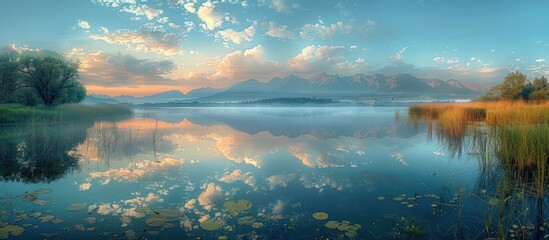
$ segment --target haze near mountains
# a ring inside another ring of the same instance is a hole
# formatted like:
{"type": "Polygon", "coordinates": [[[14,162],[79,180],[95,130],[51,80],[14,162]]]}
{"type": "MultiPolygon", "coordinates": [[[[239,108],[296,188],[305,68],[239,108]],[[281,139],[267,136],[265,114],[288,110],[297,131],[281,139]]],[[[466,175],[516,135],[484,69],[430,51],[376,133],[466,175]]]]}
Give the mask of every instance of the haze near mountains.
{"type": "Polygon", "coordinates": [[[110,97],[103,95],[89,95],[87,101],[101,103],[158,103],[180,101],[197,101],[201,102],[216,101],[235,101],[250,100],[262,98],[295,97],[317,97],[339,99],[355,99],[367,97],[380,97],[413,98],[421,96],[428,96],[434,98],[470,98],[478,96],[489,89],[484,86],[453,80],[443,80],[432,78],[428,79],[420,78],[407,74],[394,74],[390,75],[374,74],[370,75],[360,74],[349,76],[330,75],[322,73],[311,78],[307,79],[292,75],[282,78],[276,77],[266,82],[262,82],[252,79],[240,82],[225,89],[201,88],[192,90],[186,94],[176,90],[169,91],[143,97],[123,96],[110,97]]]}

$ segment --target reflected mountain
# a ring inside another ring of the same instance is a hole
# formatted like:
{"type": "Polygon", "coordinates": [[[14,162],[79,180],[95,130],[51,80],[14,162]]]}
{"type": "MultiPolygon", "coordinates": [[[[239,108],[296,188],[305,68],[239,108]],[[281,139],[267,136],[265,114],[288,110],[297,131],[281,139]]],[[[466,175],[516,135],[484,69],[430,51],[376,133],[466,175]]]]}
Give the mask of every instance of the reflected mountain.
{"type": "MultiPolygon", "coordinates": [[[[335,138],[342,136],[354,137],[359,139],[368,138],[397,137],[408,138],[416,135],[417,131],[409,126],[405,119],[401,121],[387,121],[387,119],[394,119],[395,113],[395,108],[380,108],[367,109],[359,108],[341,108],[333,109],[327,108],[319,110],[314,108],[201,108],[153,109],[143,110],[144,116],[168,123],[179,123],[186,120],[201,126],[227,125],[236,130],[253,135],[265,131],[275,136],[284,136],[290,138],[294,138],[305,135],[311,135],[320,139],[335,138]]],[[[403,107],[402,112],[407,111],[403,107]]]]}

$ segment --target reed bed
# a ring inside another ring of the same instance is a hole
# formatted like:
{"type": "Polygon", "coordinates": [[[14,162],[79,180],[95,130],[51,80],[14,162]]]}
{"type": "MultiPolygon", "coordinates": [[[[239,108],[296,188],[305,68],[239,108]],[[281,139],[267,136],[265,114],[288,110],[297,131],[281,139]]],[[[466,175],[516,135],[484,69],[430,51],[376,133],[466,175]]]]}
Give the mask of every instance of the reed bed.
{"type": "Polygon", "coordinates": [[[484,147],[488,144],[491,148],[480,147],[480,154],[484,156],[493,156],[484,151],[494,151],[497,158],[506,166],[513,166],[522,172],[541,168],[545,169],[548,162],[549,144],[549,102],[478,102],[459,104],[423,104],[411,106],[409,110],[410,119],[417,124],[417,120],[427,122],[429,128],[434,128],[438,138],[452,149],[462,149],[462,147],[450,146],[452,144],[462,144],[461,140],[468,134],[474,139],[480,139],[479,134],[489,134],[488,143],[483,143],[484,147]],[[483,126],[487,126],[488,132],[474,130],[483,126]]]}

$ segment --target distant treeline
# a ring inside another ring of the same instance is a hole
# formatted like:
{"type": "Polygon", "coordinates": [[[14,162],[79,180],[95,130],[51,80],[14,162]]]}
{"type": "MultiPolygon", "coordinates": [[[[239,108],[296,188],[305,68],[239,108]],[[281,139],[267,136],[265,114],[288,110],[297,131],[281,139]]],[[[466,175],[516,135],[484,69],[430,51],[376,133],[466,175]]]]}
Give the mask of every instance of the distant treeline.
{"type": "Polygon", "coordinates": [[[242,101],[238,103],[243,104],[306,104],[310,103],[317,104],[324,104],[335,103],[337,102],[331,99],[320,98],[310,97],[285,97],[283,98],[271,98],[252,100],[242,101]]]}

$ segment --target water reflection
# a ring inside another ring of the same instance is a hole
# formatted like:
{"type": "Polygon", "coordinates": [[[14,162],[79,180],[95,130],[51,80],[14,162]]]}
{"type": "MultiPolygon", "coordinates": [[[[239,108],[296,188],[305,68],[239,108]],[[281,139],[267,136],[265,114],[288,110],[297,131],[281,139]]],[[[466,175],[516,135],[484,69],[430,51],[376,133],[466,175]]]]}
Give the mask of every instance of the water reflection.
{"type": "MultiPolygon", "coordinates": [[[[166,109],[136,109],[134,118],[116,121],[99,121],[88,125],[79,132],[83,135],[62,151],[68,156],[72,156],[80,171],[70,172],[50,185],[54,192],[36,196],[38,201],[56,200],[51,214],[66,221],[58,226],[37,224],[33,218],[27,221],[40,226],[35,230],[27,227],[26,238],[39,237],[45,228],[57,234],[66,227],[73,238],[119,238],[122,231],[127,239],[144,238],[153,239],[180,238],[241,239],[346,238],[355,239],[416,237],[430,227],[432,236],[447,236],[457,217],[458,194],[471,188],[473,176],[466,175],[476,169],[476,163],[465,161],[448,162],[439,146],[425,141],[424,124],[415,129],[406,121],[405,108],[363,108],[311,109],[307,108],[231,109],[200,108],[166,109]],[[246,208],[237,211],[226,202],[250,201],[246,208]],[[319,220],[312,217],[315,212],[326,212],[329,219],[319,220]]],[[[3,191],[5,202],[24,208],[24,214],[45,213],[43,208],[18,202],[24,192],[36,190],[26,185],[19,186],[6,183],[3,191]]],[[[10,207],[5,218],[12,222],[22,213],[10,207]]],[[[476,208],[463,209],[463,214],[476,214],[476,208]]],[[[477,232],[483,228],[477,223],[470,228],[477,232]]]]}
{"type": "Polygon", "coordinates": [[[86,140],[86,131],[89,125],[83,124],[54,124],[50,125],[46,124],[30,125],[8,127],[3,129],[3,138],[0,142],[0,177],[2,181],[14,181],[28,183],[50,182],[55,181],[72,172],[79,170],[79,157],[77,152],[70,151],[86,140]]]}

